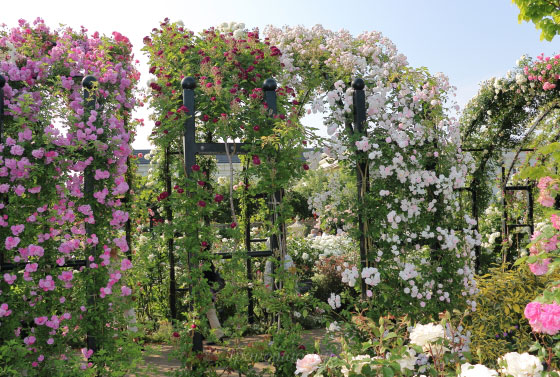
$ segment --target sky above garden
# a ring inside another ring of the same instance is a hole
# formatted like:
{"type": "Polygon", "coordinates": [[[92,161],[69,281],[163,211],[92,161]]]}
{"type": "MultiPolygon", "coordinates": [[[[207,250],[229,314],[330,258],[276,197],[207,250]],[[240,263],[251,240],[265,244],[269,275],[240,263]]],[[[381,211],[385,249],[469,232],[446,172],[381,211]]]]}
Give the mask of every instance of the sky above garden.
{"type": "MultiPolygon", "coordinates": [[[[517,22],[518,8],[509,0],[399,0],[369,0],[346,2],[338,0],[310,0],[256,1],[206,0],[160,1],[97,0],[92,2],[28,0],[22,3],[12,2],[2,9],[0,21],[14,27],[20,18],[31,21],[40,16],[53,28],[62,23],[77,28],[83,24],[91,32],[97,31],[107,34],[118,31],[130,38],[140,63],[143,85],[148,79],[147,58],[141,53],[142,39],[167,16],[173,21],[182,20],[187,28],[196,31],[225,22],[244,22],[248,28],[258,27],[262,30],[267,25],[304,25],[310,27],[318,23],[331,30],[347,29],[355,35],[365,31],[378,30],[394,42],[401,53],[405,54],[412,66],[426,66],[432,73],[442,72],[449,76],[452,84],[457,87],[457,101],[462,107],[477,93],[480,82],[495,76],[502,76],[515,65],[516,60],[523,54],[535,56],[541,53],[548,55],[560,52],[560,37],[556,37],[552,42],[540,41],[539,33],[532,24],[517,22]]],[[[136,149],[150,147],[147,137],[151,131],[152,122],[147,120],[147,110],[140,110],[136,117],[146,118],[146,126],[140,130],[133,145],[136,149]]],[[[306,119],[305,123],[321,128],[321,118],[316,116],[306,119]]]]}

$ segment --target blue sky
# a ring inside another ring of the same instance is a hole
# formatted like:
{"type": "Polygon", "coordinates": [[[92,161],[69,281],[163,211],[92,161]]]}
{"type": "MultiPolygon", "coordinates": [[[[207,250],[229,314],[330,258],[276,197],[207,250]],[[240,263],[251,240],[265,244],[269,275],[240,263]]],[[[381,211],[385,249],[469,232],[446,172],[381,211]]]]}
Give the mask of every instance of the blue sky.
{"type": "MultiPolygon", "coordinates": [[[[452,84],[457,87],[457,101],[462,107],[477,92],[479,83],[493,76],[502,76],[515,65],[515,61],[523,54],[535,56],[541,53],[548,55],[560,52],[560,35],[551,42],[540,41],[540,34],[532,24],[517,22],[518,8],[509,0],[367,0],[347,2],[339,0],[285,0],[281,1],[251,0],[157,1],[99,0],[87,2],[67,1],[41,1],[27,0],[20,7],[16,1],[2,8],[0,20],[10,26],[15,25],[20,17],[32,21],[39,15],[51,26],[57,26],[60,22],[73,27],[84,25],[92,32],[97,31],[107,34],[118,31],[129,37],[136,48],[136,55],[142,63],[146,61],[139,50],[142,45],[142,38],[166,16],[174,20],[183,20],[187,27],[195,31],[224,22],[243,22],[249,27],[263,28],[268,24],[278,26],[299,24],[309,26],[320,24],[332,30],[346,29],[355,34],[365,31],[376,30],[381,32],[395,43],[400,52],[406,55],[411,65],[428,67],[432,73],[442,72],[449,76],[452,84]]],[[[139,132],[133,147],[139,148],[148,147],[147,136],[151,130],[147,127],[139,132]]],[[[143,82],[148,79],[147,67],[142,64],[143,82]]],[[[139,117],[148,117],[143,111],[139,117]]]]}

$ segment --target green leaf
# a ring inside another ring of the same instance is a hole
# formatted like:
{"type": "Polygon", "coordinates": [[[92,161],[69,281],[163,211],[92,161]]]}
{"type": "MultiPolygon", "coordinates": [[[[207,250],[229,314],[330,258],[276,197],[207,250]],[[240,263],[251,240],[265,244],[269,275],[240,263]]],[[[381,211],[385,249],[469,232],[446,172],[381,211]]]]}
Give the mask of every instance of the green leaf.
{"type": "Polygon", "coordinates": [[[518,259],[514,262],[514,266],[517,266],[522,264],[525,263],[528,257],[527,256],[523,256],[525,257],[522,257],[518,259]]]}
{"type": "Polygon", "coordinates": [[[395,375],[393,369],[389,368],[391,367],[383,366],[382,369],[383,377],[393,377],[395,375]]]}

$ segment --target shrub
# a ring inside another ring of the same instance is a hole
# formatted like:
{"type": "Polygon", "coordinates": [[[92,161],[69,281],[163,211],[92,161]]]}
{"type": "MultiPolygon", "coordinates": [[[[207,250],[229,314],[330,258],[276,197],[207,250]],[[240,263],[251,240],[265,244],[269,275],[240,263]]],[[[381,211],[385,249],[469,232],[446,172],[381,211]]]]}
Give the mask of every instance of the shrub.
{"type": "Polygon", "coordinates": [[[312,279],[315,289],[315,297],[322,301],[326,302],[332,293],[339,294],[345,290],[349,290],[348,285],[342,282],[342,267],[347,268],[351,268],[357,264],[348,255],[342,255],[340,256],[329,256],[318,260],[315,267],[316,272],[312,279]]]}
{"type": "Polygon", "coordinates": [[[551,275],[537,276],[531,273],[528,267],[525,266],[504,271],[500,268],[491,268],[489,273],[478,278],[479,292],[476,297],[477,310],[470,315],[470,320],[466,330],[471,330],[471,349],[476,361],[488,365],[494,365],[497,358],[508,352],[516,351],[521,353],[527,352],[535,340],[531,333],[531,328],[523,313],[526,305],[535,298],[536,292],[540,292],[550,282],[559,279],[560,274],[556,273],[551,275]]]}

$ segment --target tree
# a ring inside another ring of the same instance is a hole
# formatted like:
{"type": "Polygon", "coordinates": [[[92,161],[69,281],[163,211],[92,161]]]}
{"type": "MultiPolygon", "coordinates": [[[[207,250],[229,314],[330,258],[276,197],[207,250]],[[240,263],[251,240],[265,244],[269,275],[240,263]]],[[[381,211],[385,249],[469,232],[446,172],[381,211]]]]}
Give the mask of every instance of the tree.
{"type": "Polygon", "coordinates": [[[550,42],[556,35],[560,34],[560,0],[512,0],[512,2],[516,4],[520,10],[518,18],[519,24],[523,21],[530,21],[534,23],[537,29],[541,30],[541,40],[545,39],[550,42]]]}

